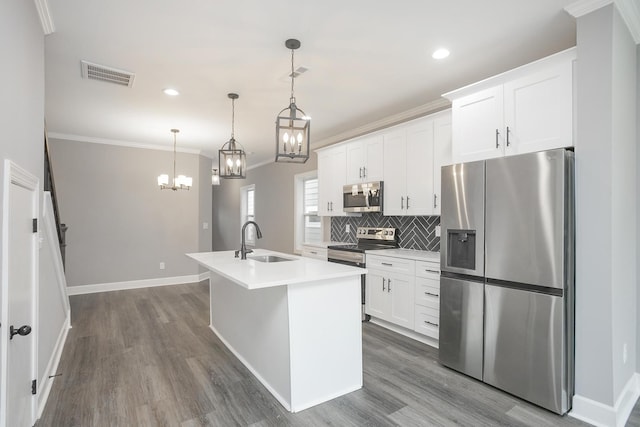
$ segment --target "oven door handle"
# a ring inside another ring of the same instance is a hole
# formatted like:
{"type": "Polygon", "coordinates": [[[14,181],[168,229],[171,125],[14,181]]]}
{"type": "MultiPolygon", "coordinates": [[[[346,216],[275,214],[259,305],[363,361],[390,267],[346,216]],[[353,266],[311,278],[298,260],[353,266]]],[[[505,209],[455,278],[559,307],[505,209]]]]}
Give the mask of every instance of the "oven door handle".
{"type": "Polygon", "coordinates": [[[340,260],[332,258],[327,259],[328,263],[329,262],[337,263],[345,265],[358,267],[363,268],[365,268],[365,264],[363,263],[348,261],[340,260]]]}

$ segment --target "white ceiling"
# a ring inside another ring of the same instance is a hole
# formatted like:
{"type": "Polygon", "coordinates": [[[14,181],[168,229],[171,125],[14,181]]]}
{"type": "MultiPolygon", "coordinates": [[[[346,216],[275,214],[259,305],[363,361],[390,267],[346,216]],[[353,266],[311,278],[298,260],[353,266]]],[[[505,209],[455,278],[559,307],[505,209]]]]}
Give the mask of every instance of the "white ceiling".
{"type": "Polygon", "coordinates": [[[265,162],[275,157],[275,115],[288,105],[290,90],[290,51],[283,45],[286,38],[298,38],[302,45],[295,55],[295,64],[310,69],[295,81],[297,103],[312,119],[312,145],[344,132],[438,100],[441,94],[575,45],[575,20],[562,9],[575,0],[407,0],[393,1],[351,0],[298,1],[276,0],[133,0],[48,0],[55,31],[46,37],[46,118],[49,137],[172,147],[171,128],[179,128],[178,147],[195,149],[212,158],[231,134],[231,103],[226,94],[237,91],[235,137],[249,153],[249,165],[265,162]],[[135,82],[131,88],[81,78],[81,59],[135,73],[135,82]],[[441,45],[451,50],[451,57],[436,62],[430,54],[441,45]],[[170,86],[182,94],[171,98],[161,91],[170,86]]]}

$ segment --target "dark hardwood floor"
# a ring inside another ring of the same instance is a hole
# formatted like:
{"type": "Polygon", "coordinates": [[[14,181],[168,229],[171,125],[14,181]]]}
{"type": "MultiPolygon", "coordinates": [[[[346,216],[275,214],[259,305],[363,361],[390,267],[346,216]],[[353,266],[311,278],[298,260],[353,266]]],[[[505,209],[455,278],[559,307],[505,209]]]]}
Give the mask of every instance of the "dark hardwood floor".
{"type": "MultiPolygon", "coordinates": [[[[47,405],[37,426],[189,426],[499,426],[575,426],[586,425],[570,417],[560,417],[439,365],[437,361],[437,350],[371,324],[363,324],[364,387],[360,390],[296,414],[288,413],[218,339],[208,327],[208,284],[201,283],[75,296],[71,297],[72,325],[59,367],[60,377],[55,378],[47,405]]],[[[640,404],[637,404],[628,425],[640,426],[640,404]]]]}

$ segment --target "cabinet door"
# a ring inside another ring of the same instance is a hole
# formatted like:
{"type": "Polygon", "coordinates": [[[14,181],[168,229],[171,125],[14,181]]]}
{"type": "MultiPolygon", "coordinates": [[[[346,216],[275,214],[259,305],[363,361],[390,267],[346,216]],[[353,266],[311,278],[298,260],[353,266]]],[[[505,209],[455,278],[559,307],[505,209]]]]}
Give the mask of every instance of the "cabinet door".
{"type": "Polygon", "coordinates": [[[362,181],[364,174],[364,166],[365,162],[364,147],[363,141],[360,140],[351,142],[346,145],[346,180],[345,184],[349,184],[358,183],[362,181]]]}
{"type": "Polygon", "coordinates": [[[433,215],[440,215],[441,211],[441,167],[452,163],[452,139],[451,114],[449,111],[447,114],[434,120],[434,156],[433,199],[433,215]]]}
{"type": "Polygon", "coordinates": [[[384,199],[383,212],[385,216],[398,215],[406,215],[406,176],[407,178],[406,163],[407,154],[406,147],[406,132],[403,130],[397,130],[383,135],[384,141],[383,147],[384,153],[384,199]]]}
{"type": "Polygon", "coordinates": [[[318,155],[318,216],[330,216],[330,200],[332,183],[333,179],[331,175],[331,153],[328,151],[320,151],[318,155]]]}
{"type": "Polygon", "coordinates": [[[392,275],[387,274],[387,288],[390,298],[389,316],[388,321],[409,329],[414,329],[414,310],[415,300],[414,295],[415,277],[413,276],[396,274],[392,275]]]}
{"type": "Polygon", "coordinates": [[[372,181],[382,181],[384,178],[383,163],[384,151],[383,144],[384,140],[382,135],[370,136],[363,141],[364,155],[364,165],[363,176],[364,180],[371,182],[372,181]]]}
{"type": "Polygon", "coordinates": [[[382,275],[384,273],[369,269],[369,271],[366,276],[365,304],[365,313],[384,320],[389,320],[389,303],[390,299],[387,290],[387,279],[382,275]]]}
{"type": "Polygon", "coordinates": [[[331,209],[330,216],[343,216],[347,215],[343,211],[343,187],[346,183],[346,146],[339,146],[332,150],[331,159],[331,169],[333,181],[332,180],[331,209]]]}
{"type": "Polygon", "coordinates": [[[417,124],[408,128],[406,138],[406,188],[405,215],[430,215],[433,211],[433,167],[434,163],[433,154],[434,149],[433,128],[433,120],[424,120],[417,124]]]}
{"type": "Polygon", "coordinates": [[[572,61],[567,61],[540,72],[515,80],[504,85],[505,131],[509,131],[506,141],[505,154],[510,155],[567,147],[573,145],[572,131],[573,127],[573,118],[572,61]]]}
{"type": "Polygon", "coordinates": [[[454,124],[452,137],[453,155],[453,162],[458,163],[497,157],[504,155],[503,114],[503,87],[499,86],[485,90],[454,100],[452,107],[452,119],[454,124]]]}

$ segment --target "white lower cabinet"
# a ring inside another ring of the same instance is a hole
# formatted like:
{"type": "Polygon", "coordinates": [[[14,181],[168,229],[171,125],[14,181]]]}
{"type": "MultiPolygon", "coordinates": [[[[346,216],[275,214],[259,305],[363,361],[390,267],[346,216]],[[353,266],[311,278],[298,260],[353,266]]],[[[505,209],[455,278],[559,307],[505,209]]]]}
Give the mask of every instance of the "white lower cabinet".
{"type": "Polygon", "coordinates": [[[327,256],[328,252],[327,248],[324,248],[311,245],[303,245],[301,256],[322,260],[327,261],[327,256]]]}
{"type": "Polygon", "coordinates": [[[415,277],[414,273],[415,261],[395,258],[367,255],[367,267],[369,271],[366,280],[366,313],[372,316],[409,329],[413,329],[414,323],[414,295],[415,277]]]}
{"type": "Polygon", "coordinates": [[[418,258],[410,259],[391,256],[384,256],[367,254],[367,268],[369,272],[366,277],[365,312],[374,318],[387,322],[386,326],[405,335],[432,345],[436,346],[439,339],[439,318],[440,276],[439,261],[423,261],[418,258]],[[403,328],[393,328],[387,324],[397,325],[403,328]]]}

